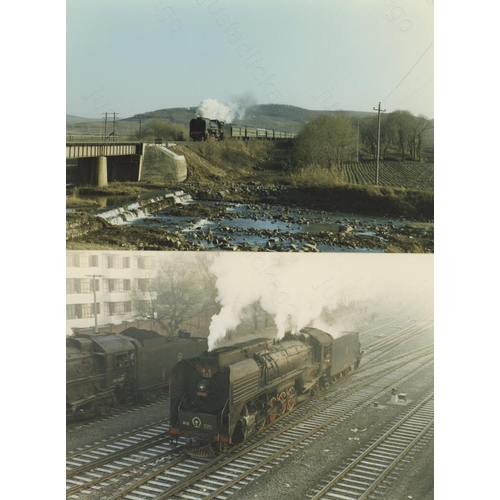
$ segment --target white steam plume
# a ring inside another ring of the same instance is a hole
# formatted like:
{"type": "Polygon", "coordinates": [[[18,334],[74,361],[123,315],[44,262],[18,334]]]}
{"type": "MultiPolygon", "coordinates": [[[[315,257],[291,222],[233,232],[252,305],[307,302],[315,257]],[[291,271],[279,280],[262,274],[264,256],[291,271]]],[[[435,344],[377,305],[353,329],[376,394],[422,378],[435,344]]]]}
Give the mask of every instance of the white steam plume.
{"type": "Polygon", "coordinates": [[[197,111],[197,116],[206,118],[215,119],[227,122],[231,122],[234,116],[233,112],[231,111],[229,107],[221,103],[214,99],[204,99],[201,103],[197,111]]]}
{"type": "Polygon", "coordinates": [[[219,102],[215,99],[206,99],[202,101],[197,111],[197,116],[206,118],[215,119],[230,123],[243,120],[248,107],[257,103],[255,99],[251,94],[247,93],[238,96],[234,96],[227,105],[219,102]]]}
{"type": "Polygon", "coordinates": [[[365,301],[381,295],[402,299],[409,290],[412,296],[422,293],[427,280],[432,281],[432,261],[428,259],[411,259],[407,257],[406,261],[384,256],[363,256],[331,254],[302,255],[264,253],[230,254],[218,254],[211,268],[217,278],[218,300],[222,306],[219,314],[213,315],[208,340],[209,350],[214,349],[219,341],[225,337],[228,330],[234,329],[240,322],[242,311],[251,304],[258,302],[266,312],[273,316],[278,330],[277,339],[282,338],[286,331],[298,332],[304,326],[315,326],[335,336],[341,335],[346,331],[352,331],[356,328],[352,321],[333,324],[329,320],[333,311],[346,300],[358,300],[365,301]]]}
{"type": "Polygon", "coordinates": [[[311,266],[312,260],[302,257],[250,253],[252,254],[229,254],[219,255],[210,269],[217,277],[218,299],[222,307],[220,313],[212,317],[208,342],[210,351],[216,346],[217,342],[225,337],[228,330],[233,329],[239,324],[243,309],[255,302],[259,302],[263,309],[273,316],[278,330],[277,338],[282,338],[285,332],[290,330],[295,333],[319,317],[325,308],[336,309],[338,301],[342,300],[343,287],[340,269],[335,270],[334,277],[329,278],[322,266],[311,266]]]}

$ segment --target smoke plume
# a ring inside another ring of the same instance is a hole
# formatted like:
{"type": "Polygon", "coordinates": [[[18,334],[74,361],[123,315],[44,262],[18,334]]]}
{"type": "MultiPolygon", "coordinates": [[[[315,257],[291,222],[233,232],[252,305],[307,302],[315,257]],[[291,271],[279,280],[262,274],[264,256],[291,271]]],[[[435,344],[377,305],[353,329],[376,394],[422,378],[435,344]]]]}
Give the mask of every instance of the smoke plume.
{"type": "Polygon", "coordinates": [[[245,93],[237,96],[233,96],[227,105],[219,102],[215,99],[204,99],[197,110],[197,116],[207,118],[220,120],[229,123],[234,123],[243,121],[248,107],[256,104],[255,98],[249,93],[245,93]]]}
{"type": "Polygon", "coordinates": [[[411,262],[377,257],[331,254],[300,255],[263,253],[219,254],[210,268],[217,278],[218,300],[222,307],[219,314],[212,316],[208,341],[210,351],[214,349],[220,340],[224,339],[227,332],[238,326],[244,309],[257,301],[265,311],[273,316],[278,331],[277,338],[282,338],[287,330],[296,333],[306,326],[313,326],[325,331],[335,337],[356,329],[356,325],[348,318],[339,319],[339,314],[333,314],[342,306],[348,306],[378,297],[403,299],[408,291],[413,295],[407,300],[414,300],[415,293],[422,295],[427,281],[432,279],[432,267],[427,259],[411,262]]]}
{"type": "Polygon", "coordinates": [[[312,260],[300,256],[252,254],[226,254],[217,258],[210,269],[217,277],[218,300],[222,307],[220,313],[212,317],[209,339],[209,349],[213,349],[219,340],[225,337],[227,331],[236,328],[240,321],[241,314],[244,308],[257,301],[267,313],[272,315],[278,330],[277,339],[282,338],[286,331],[298,332],[302,328],[319,319],[324,311],[336,310],[338,303],[343,303],[344,284],[341,270],[337,269],[331,278],[325,274],[324,268],[311,266],[312,260]]]}

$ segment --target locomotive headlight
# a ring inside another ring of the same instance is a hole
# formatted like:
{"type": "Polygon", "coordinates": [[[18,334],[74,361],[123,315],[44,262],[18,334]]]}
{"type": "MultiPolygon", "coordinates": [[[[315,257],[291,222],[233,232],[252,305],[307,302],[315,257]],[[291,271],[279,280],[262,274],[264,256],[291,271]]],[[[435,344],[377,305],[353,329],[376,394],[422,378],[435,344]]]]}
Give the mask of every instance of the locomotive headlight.
{"type": "Polygon", "coordinates": [[[202,380],[197,384],[198,391],[202,392],[206,392],[209,386],[209,381],[207,380],[202,380]]]}

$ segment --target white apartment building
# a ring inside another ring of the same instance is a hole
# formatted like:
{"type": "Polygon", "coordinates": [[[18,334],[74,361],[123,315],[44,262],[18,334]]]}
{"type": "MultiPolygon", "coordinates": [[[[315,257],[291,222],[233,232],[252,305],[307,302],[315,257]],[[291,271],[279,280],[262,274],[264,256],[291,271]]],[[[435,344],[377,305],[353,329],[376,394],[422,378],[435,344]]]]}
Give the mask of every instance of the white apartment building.
{"type": "Polygon", "coordinates": [[[149,291],[151,282],[156,276],[158,264],[156,256],[139,252],[79,251],[66,251],[66,335],[71,335],[74,328],[86,328],[95,326],[95,308],[97,313],[97,325],[116,324],[132,320],[138,316],[137,306],[137,298],[143,294],[144,301],[156,299],[149,291]]]}

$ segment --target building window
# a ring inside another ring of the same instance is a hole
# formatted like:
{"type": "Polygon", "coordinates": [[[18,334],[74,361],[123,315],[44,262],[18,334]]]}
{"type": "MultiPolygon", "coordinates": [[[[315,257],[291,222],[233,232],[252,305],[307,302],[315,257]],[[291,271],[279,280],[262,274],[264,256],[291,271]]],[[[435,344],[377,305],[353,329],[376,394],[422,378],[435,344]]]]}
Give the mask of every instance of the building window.
{"type": "MultiPolygon", "coordinates": [[[[94,290],[94,279],[67,278],[66,281],[66,294],[83,293],[92,293],[94,290]]],[[[99,291],[99,280],[95,279],[95,291],[99,291]]]]}
{"type": "MultiPolygon", "coordinates": [[[[67,312],[66,318],[67,320],[89,318],[94,317],[95,313],[94,312],[94,303],[88,303],[86,304],[71,304],[66,306],[66,314],[67,312]]],[[[97,314],[100,314],[100,305],[101,304],[97,303],[97,314]]]]}
{"type": "Polygon", "coordinates": [[[91,255],[76,253],[66,253],[66,267],[76,267],[80,268],[93,267],[98,267],[98,255],[91,255]]]}
{"type": "Polygon", "coordinates": [[[118,255],[108,255],[105,262],[106,262],[107,268],[120,269],[130,268],[130,257],[126,257],[118,255]]]}
{"type": "Polygon", "coordinates": [[[137,267],[140,269],[148,270],[152,270],[156,269],[156,260],[155,258],[147,257],[137,257],[137,267]]]}
{"type": "Polygon", "coordinates": [[[130,291],[131,288],[130,283],[130,279],[104,279],[104,292],[125,292],[130,291]]]}
{"type": "Polygon", "coordinates": [[[142,292],[147,292],[152,290],[152,288],[153,280],[149,279],[138,279],[136,280],[137,284],[137,289],[142,292]]]}
{"type": "Polygon", "coordinates": [[[80,254],[67,253],[66,256],[66,266],[69,267],[81,267],[80,264],[80,254]]]}
{"type": "Polygon", "coordinates": [[[106,315],[111,316],[119,316],[124,315],[131,312],[132,308],[131,301],[126,301],[122,302],[105,302],[105,311],[106,315]]]}

